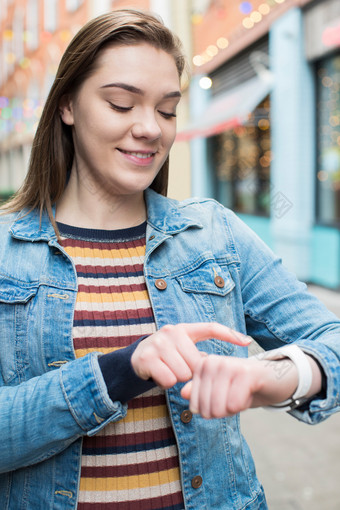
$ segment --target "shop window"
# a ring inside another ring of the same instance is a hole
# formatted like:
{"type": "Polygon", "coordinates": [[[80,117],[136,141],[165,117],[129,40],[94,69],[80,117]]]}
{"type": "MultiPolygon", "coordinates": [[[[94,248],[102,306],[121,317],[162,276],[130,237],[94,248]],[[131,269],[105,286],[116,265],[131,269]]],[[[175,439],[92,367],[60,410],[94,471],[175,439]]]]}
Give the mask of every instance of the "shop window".
{"type": "Polygon", "coordinates": [[[58,22],[58,1],[56,0],[45,0],[44,5],[44,30],[47,32],[53,32],[56,30],[58,22]]]}
{"type": "Polygon", "coordinates": [[[317,89],[318,93],[317,104],[317,114],[318,118],[317,133],[318,147],[317,170],[317,213],[318,221],[322,223],[340,226],[340,55],[335,55],[322,60],[317,64],[317,89]]]}
{"type": "Polygon", "coordinates": [[[83,0],[66,0],[66,9],[69,11],[74,11],[78,9],[83,2],[83,0]]]}
{"type": "Polygon", "coordinates": [[[32,51],[38,48],[39,40],[39,8],[37,0],[29,0],[26,7],[26,36],[27,46],[30,51],[32,51]]]}
{"type": "Polygon", "coordinates": [[[269,115],[270,107],[269,95],[256,109],[251,115],[246,125],[236,127],[212,138],[210,144],[214,164],[216,191],[216,198],[224,205],[240,213],[256,215],[269,216],[270,210],[270,166],[272,158],[271,148],[269,115]]]}

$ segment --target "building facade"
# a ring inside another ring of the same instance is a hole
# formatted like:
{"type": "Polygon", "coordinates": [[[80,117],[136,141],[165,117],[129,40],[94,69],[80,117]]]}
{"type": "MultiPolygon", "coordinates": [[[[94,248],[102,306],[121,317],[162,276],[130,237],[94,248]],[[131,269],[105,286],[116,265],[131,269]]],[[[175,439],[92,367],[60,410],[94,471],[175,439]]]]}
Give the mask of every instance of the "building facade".
{"type": "Polygon", "coordinates": [[[179,134],[170,158],[170,195],[180,199],[192,195],[213,197],[235,210],[283,259],[284,263],[302,279],[336,289],[340,288],[340,6],[339,0],[23,0],[0,0],[0,199],[8,196],[19,187],[26,172],[34,132],[63,51],[75,32],[89,19],[112,9],[131,7],[153,10],[181,37],[193,68],[188,95],[188,82],[183,85],[183,99],[178,120],[179,134]]]}
{"type": "Polygon", "coordinates": [[[340,285],[340,69],[340,3],[336,0],[309,1],[297,0],[254,0],[250,2],[206,1],[194,25],[194,58],[195,73],[191,86],[191,122],[178,134],[178,141],[190,141],[192,157],[192,194],[202,196],[210,195],[233,209],[283,258],[283,262],[303,280],[338,289],[340,285]],[[215,29],[208,33],[208,24],[215,29]]]}
{"type": "MultiPolygon", "coordinates": [[[[0,0],[0,201],[8,197],[19,188],[26,173],[34,134],[41,114],[42,108],[54,79],[59,62],[66,47],[74,35],[89,19],[111,10],[130,7],[145,10],[149,10],[161,16],[165,23],[176,31],[184,42],[186,53],[191,54],[191,43],[188,10],[191,4],[180,0],[15,0],[0,0]]],[[[181,198],[190,195],[190,170],[189,147],[180,145],[173,151],[171,162],[170,194],[181,198]],[[183,173],[183,167],[188,169],[183,173]]],[[[187,116],[186,100],[184,96],[182,115],[187,116]]],[[[183,121],[179,117],[179,125],[183,121]]]]}

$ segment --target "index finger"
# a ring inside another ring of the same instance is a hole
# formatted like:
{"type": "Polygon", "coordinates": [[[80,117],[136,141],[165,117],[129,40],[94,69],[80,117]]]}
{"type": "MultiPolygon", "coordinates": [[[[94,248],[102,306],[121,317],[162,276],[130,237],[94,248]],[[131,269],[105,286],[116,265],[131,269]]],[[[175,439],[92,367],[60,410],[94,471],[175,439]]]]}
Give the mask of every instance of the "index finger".
{"type": "Polygon", "coordinates": [[[187,334],[191,339],[194,343],[211,338],[216,338],[223,341],[242,346],[247,346],[252,342],[252,338],[234,330],[224,325],[220,324],[216,322],[191,323],[183,324],[187,334]]]}

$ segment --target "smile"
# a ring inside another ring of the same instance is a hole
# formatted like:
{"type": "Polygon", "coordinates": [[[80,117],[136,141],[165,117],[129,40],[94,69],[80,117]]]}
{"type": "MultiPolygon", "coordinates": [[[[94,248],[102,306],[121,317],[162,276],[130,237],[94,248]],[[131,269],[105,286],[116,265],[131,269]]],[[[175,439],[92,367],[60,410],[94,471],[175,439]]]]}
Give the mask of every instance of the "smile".
{"type": "Polygon", "coordinates": [[[155,153],[154,152],[150,152],[146,153],[145,152],[129,151],[119,149],[122,153],[142,159],[147,159],[153,157],[155,153]]]}

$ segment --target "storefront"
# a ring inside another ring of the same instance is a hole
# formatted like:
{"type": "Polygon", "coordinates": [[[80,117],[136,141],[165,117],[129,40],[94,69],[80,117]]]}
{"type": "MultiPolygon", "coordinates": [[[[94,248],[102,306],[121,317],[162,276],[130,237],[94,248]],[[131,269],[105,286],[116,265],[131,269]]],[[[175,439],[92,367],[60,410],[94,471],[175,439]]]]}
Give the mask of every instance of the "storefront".
{"type": "MultiPolygon", "coordinates": [[[[340,227],[340,52],[321,59],[316,63],[317,93],[317,120],[318,124],[317,155],[318,166],[317,177],[317,219],[318,223],[338,228],[340,227]]],[[[339,21],[339,33],[340,31],[340,19],[339,21]]]]}
{"type": "Polygon", "coordinates": [[[291,8],[273,22],[267,35],[209,74],[212,84],[208,92],[200,90],[199,77],[193,80],[192,93],[192,122],[179,134],[179,139],[191,139],[193,195],[212,196],[235,211],[271,247],[282,257],[283,261],[300,279],[333,288],[340,287],[340,69],[340,3],[336,0],[307,3],[304,8],[291,8]]]}
{"type": "Polygon", "coordinates": [[[312,238],[312,250],[313,276],[315,281],[336,288],[340,288],[340,3],[336,0],[327,0],[316,4],[305,12],[305,25],[306,57],[313,70],[315,79],[316,113],[316,146],[315,191],[316,201],[315,208],[315,221],[312,238]]]}

